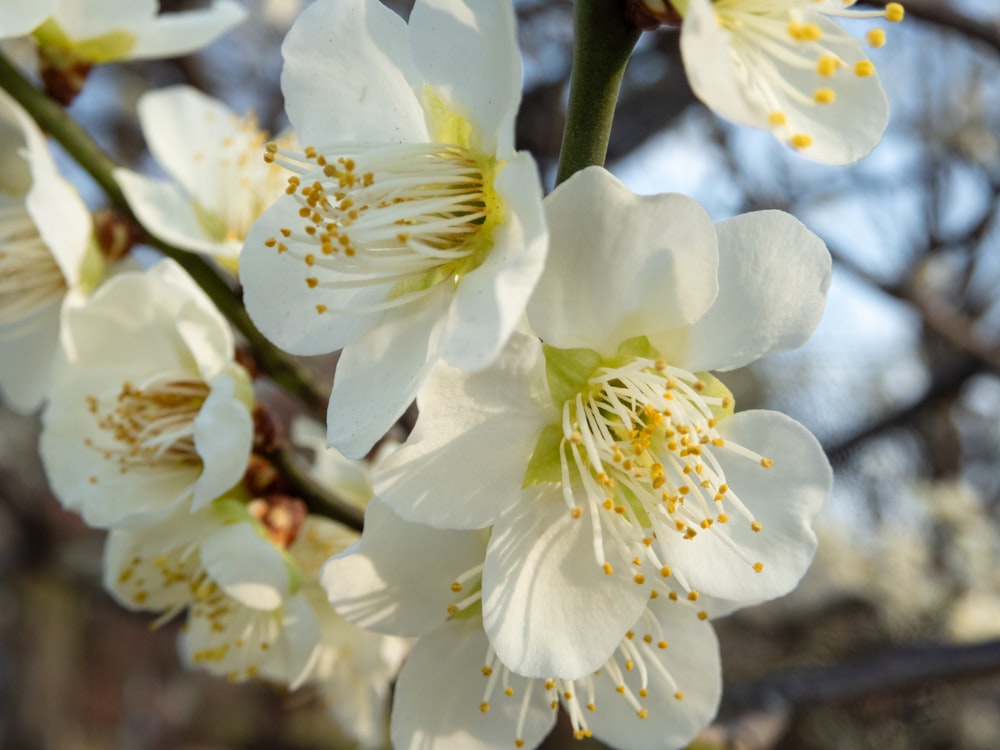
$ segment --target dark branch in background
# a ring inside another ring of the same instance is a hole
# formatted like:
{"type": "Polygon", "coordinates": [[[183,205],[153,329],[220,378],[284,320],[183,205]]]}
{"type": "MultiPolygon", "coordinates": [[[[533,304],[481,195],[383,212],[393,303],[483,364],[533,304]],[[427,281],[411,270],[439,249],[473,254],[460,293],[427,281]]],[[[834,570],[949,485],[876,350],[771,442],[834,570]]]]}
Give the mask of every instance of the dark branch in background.
{"type": "Polygon", "coordinates": [[[849,664],[786,671],[755,681],[726,686],[720,711],[723,720],[705,731],[699,739],[699,747],[740,748],[744,750],[763,750],[774,746],[784,733],[795,710],[819,704],[861,700],[881,696],[897,696],[915,690],[923,690],[935,683],[956,683],[1000,674],[1000,640],[971,645],[930,645],[901,647],[849,664]]]}

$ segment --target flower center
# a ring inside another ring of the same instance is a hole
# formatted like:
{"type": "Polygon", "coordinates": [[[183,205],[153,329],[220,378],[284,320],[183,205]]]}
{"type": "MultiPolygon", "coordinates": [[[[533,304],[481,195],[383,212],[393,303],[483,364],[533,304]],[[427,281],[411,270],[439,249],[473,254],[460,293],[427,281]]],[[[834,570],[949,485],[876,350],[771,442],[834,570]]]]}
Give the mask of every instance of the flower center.
{"type": "Polygon", "coordinates": [[[303,262],[307,288],[342,293],[380,286],[385,292],[377,302],[340,305],[326,298],[315,306],[319,314],[367,314],[408,304],[430,293],[440,283],[455,282],[482,263],[491,246],[492,228],[498,223],[501,205],[492,187],[497,167],[495,161],[468,148],[452,144],[351,145],[320,152],[310,146],[300,155],[269,144],[265,159],[297,173],[288,179],[286,192],[299,202],[298,223],[280,229],[280,236],[268,238],[264,245],[303,262]]]}
{"type": "Polygon", "coordinates": [[[209,386],[201,380],[167,380],[138,388],[125,381],[116,397],[102,399],[95,396],[87,396],[87,408],[96,419],[99,434],[84,439],[84,444],[102,454],[106,460],[117,462],[122,473],[138,468],[154,469],[166,466],[187,465],[201,465],[201,460],[195,445],[195,420],[210,392],[209,386]]]}
{"type": "Polygon", "coordinates": [[[718,457],[725,452],[756,463],[765,471],[773,461],[722,437],[717,430],[719,416],[732,412],[732,398],[717,381],[711,387],[699,376],[661,361],[638,357],[619,367],[599,367],[588,381],[588,389],[564,403],[562,411],[562,437],[559,448],[563,496],[574,518],[584,515],[580,502],[588,504],[593,524],[595,557],[607,575],[615,572],[605,556],[605,545],[616,546],[624,559],[632,559],[636,584],[646,583],[646,576],[637,570],[645,562],[651,562],[659,571],[652,594],[657,596],[657,586],[673,600],[679,597],[663,580],[673,575],[694,602],[698,594],[687,586],[682,571],[670,571],[670,546],[677,539],[692,541],[701,533],[716,534],[759,574],[763,564],[747,559],[725,531],[731,512],[741,517],[758,533],[762,526],[728,483],[718,457]]]}
{"type": "Polygon", "coordinates": [[[0,326],[21,319],[62,298],[67,289],[66,281],[55,259],[41,238],[21,199],[0,195],[0,326]]]}
{"type": "MultiPolygon", "coordinates": [[[[848,66],[847,52],[859,49],[863,43],[838,27],[835,33],[828,23],[825,28],[817,22],[831,16],[860,19],[883,17],[892,22],[900,22],[905,14],[899,3],[889,3],[884,9],[853,10],[797,0],[715,0],[713,5],[719,24],[729,32],[734,63],[746,86],[759,95],[768,111],[768,121],[772,127],[786,130],[790,145],[798,149],[805,149],[814,142],[810,134],[793,132],[787,126],[787,115],[781,105],[781,100],[807,108],[831,104],[836,102],[840,68],[849,69],[858,78],[872,77],[876,70],[868,59],[861,59],[848,66]],[[789,69],[795,71],[793,81],[788,74],[789,69]],[[801,76],[799,72],[811,72],[815,75],[801,76]]],[[[885,30],[875,28],[868,30],[865,40],[870,47],[883,47],[886,42],[885,30]]]]}

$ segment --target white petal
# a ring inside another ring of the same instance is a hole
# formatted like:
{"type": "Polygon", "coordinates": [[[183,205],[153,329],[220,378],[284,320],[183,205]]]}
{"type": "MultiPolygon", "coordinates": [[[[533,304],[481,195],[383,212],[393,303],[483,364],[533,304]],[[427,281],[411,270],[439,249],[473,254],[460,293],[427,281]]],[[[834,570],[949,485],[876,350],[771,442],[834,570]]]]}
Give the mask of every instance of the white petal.
{"type": "Polygon", "coordinates": [[[738,443],[772,460],[774,465],[766,470],[757,462],[724,450],[713,451],[723,469],[727,483],[763,526],[760,532],[753,532],[749,521],[733,511],[729,522],[723,527],[717,524],[690,541],[679,539],[671,545],[669,564],[682,572],[691,588],[715,597],[750,603],[781,596],[794,588],[805,573],[814,555],[817,542],[811,524],[827,498],[832,484],[832,471],[818,442],[800,423],[780,413],[768,411],[748,411],[739,413],[719,423],[718,432],[728,442],[738,443]],[[721,527],[741,552],[736,553],[717,537],[721,527]],[[763,562],[763,571],[757,574],[752,567],[755,562],[763,562]]]}
{"type": "Polygon", "coordinates": [[[360,458],[367,454],[378,440],[385,435],[414,399],[420,386],[436,360],[436,338],[453,292],[443,286],[424,299],[412,304],[363,336],[359,341],[344,349],[338,362],[327,415],[328,442],[349,457],[360,458]]]}
{"type": "MultiPolygon", "coordinates": [[[[648,711],[646,718],[640,719],[632,706],[603,674],[595,678],[595,712],[587,714],[587,721],[595,736],[612,746],[640,750],[677,750],[688,745],[715,715],[721,694],[721,667],[717,640],[711,625],[698,619],[692,609],[664,600],[650,602],[650,611],[658,621],[669,647],[660,651],[655,645],[649,650],[654,656],[647,661],[648,698],[640,698],[640,702],[648,711]],[[684,694],[681,700],[674,696],[678,690],[684,694]]],[[[638,669],[627,673],[626,683],[635,695],[639,692],[638,669]]],[[[645,633],[653,635],[640,620],[636,625],[634,642],[640,647],[645,633]]]]}
{"type": "Polygon", "coordinates": [[[440,363],[426,381],[418,399],[420,416],[408,442],[374,469],[373,481],[376,494],[405,519],[445,528],[480,528],[492,524],[496,517],[520,498],[523,476],[543,426],[559,418],[546,392],[543,355],[537,338],[515,333],[497,362],[490,368],[473,376],[440,363]]]}
{"type": "Polygon", "coordinates": [[[286,351],[302,355],[324,354],[340,349],[357,339],[383,318],[383,313],[361,314],[317,314],[316,303],[327,304],[332,310],[384,301],[392,287],[388,284],[359,291],[336,292],[319,288],[310,290],[305,279],[311,272],[322,281],[335,281],[340,277],[332,272],[326,277],[317,265],[310,272],[301,260],[291,257],[291,253],[299,252],[299,257],[316,250],[315,244],[304,246],[288,240],[289,252],[283,253],[264,245],[269,239],[282,237],[281,228],[288,228],[288,218],[297,216],[299,205],[292,196],[284,195],[260,217],[248,234],[240,260],[240,279],[244,287],[246,308],[257,328],[270,340],[286,351]]]}
{"type": "Polygon", "coordinates": [[[680,48],[688,81],[695,95],[715,112],[738,123],[760,128],[767,127],[768,110],[754,90],[747,86],[735,62],[729,33],[719,25],[710,0],[689,0],[681,31],[680,48]]]}
{"type": "Polygon", "coordinates": [[[18,412],[26,414],[33,412],[39,408],[48,394],[53,363],[58,347],[61,312],[61,303],[55,302],[36,312],[29,319],[22,322],[15,329],[8,327],[0,327],[0,391],[4,404],[18,412]]]}
{"type": "Polygon", "coordinates": [[[182,56],[200,49],[240,23],[246,18],[247,10],[235,0],[214,0],[210,7],[159,15],[150,22],[135,29],[137,43],[128,55],[128,59],[147,59],[182,56]]]}
{"type": "Polygon", "coordinates": [[[525,749],[530,750],[538,745],[555,723],[556,713],[548,706],[544,690],[536,685],[530,695],[522,736],[517,738],[516,728],[528,681],[515,676],[509,681],[515,695],[507,697],[499,685],[488,712],[483,713],[480,707],[488,678],[481,673],[489,645],[477,618],[453,622],[420,639],[405,662],[397,683],[391,723],[392,745],[397,750],[509,750],[517,739],[523,739],[525,749]]]}
{"type": "Polygon", "coordinates": [[[365,529],[360,542],[328,562],[319,578],[338,614],[364,628],[401,636],[420,636],[441,625],[448,617],[448,606],[459,599],[450,587],[460,575],[482,562],[485,552],[485,534],[475,531],[445,531],[404,521],[377,498],[373,498],[365,513],[365,529]]]}
{"type": "Polygon", "coordinates": [[[144,228],[158,238],[187,250],[234,259],[239,256],[239,243],[218,242],[209,236],[195,212],[191,197],[176,184],[152,178],[123,169],[117,169],[114,174],[125,195],[130,207],[144,228]]]}
{"type": "Polygon", "coordinates": [[[514,672],[537,677],[559,676],[576,679],[600,667],[638,617],[649,598],[649,588],[631,581],[629,560],[608,557],[615,572],[608,576],[595,560],[591,522],[587,512],[580,518],[573,518],[564,503],[559,488],[526,489],[519,504],[495,523],[483,572],[483,615],[485,629],[500,659],[514,672]]]}
{"type": "Polygon", "coordinates": [[[0,38],[11,38],[21,36],[29,33],[52,13],[56,5],[56,0],[5,0],[0,10],[0,38]]]}
{"type": "Polygon", "coordinates": [[[305,596],[300,594],[290,598],[281,608],[281,636],[270,650],[268,658],[263,661],[260,668],[261,674],[269,680],[287,685],[292,690],[296,689],[311,667],[320,644],[321,633],[320,626],[316,613],[305,596]]]}
{"type": "Polygon", "coordinates": [[[831,277],[831,258],[823,242],[790,214],[778,211],[763,211],[739,216],[718,225],[720,262],[719,273],[719,294],[711,308],[690,330],[690,348],[680,365],[692,371],[735,369],[766,355],[799,347],[808,339],[821,318],[831,277]]]}
{"type": "Polygon", "coordinates": [[[521,153],[505,166],[493,184],[504,204],[503,222],[494,230],[494,246],[481,266],[464,277],[458,286],[442,339],[440,351],[441,358],[457,367],[472,371],[481,369],[494,360],[524,315],[527,304],[544,267],[548,240],[541,200],[541,183],[534,161],[528,153],[521,153]]]}
{"type": "Polygon", "coordinates": [[[485,153],[497,154],[500,159],[507,159],[514,151],[514,120],[520,101],[522,75],[514,9],[512,3],[493,0],[421,0],[414,5],[410,18],[410,35],[415,61],[426,82],[449,108],[467,119],[483,141],[471,144],[485,153]]]}
{"type": "Polygon", "coordinates": [[[550,233],[550,246],[547,264],[527,311],[532,325],[545,342],[560,348],[586,347],[610,356],[624,340],[693,323],[708,308],[716,294],[717,249],[715,232],[705,211],[691,199],[678,195],[636,196],[606,170],[592,166],[572,176],[545,200],[550,233]]]}
{"type": "Polygon", "coordinates": [[[229,595],[246,607],[258,610],[275,610],[289,596],[290,583],[287,565],[280,551],[269,541],[260,535],[252,523],[244,522],[225,526],[204,540],[201,545],[200,554],[201,563],[208,576],[229,595]]]}
{"type": "Polygon", "coordinates": [[[209,383],[211,390],[195,420],[195,447],[203,462],[202,471],[194,487],[192,509],[196,510],[217,498],[240,481],[246,470],[254,438],[253,420],[245,405],[235,395],[235,383],[228,375],[220,374],[209,383]]]}
{"type": "Polygon", "coordinates": [[[414,92],[423,83],[411,58],[407,28],[401,18],[376,0],[318,0],[303,11],[285,39],[282,48],[285,63],[282,75],[282,89],[289,118],[302,143],[320,148],[343,141],[392,142],[424,142],[428,140],[423,110],[414,92]]]}
{"type": "Polygon", "coordinates": [[[88,39],[115,30],[131,31],[148,22],[156,15],[158,8],[158,0],[89,0],[82,2],[71,0],[57,0],[54,19],[70,39],[77,41],[88,39]]]}

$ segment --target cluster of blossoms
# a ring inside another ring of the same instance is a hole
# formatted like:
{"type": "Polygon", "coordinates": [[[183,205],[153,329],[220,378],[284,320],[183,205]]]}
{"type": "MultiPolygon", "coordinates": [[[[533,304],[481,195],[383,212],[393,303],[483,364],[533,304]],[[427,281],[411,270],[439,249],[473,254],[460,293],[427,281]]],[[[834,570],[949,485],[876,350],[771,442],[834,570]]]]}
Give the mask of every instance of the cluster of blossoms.
{"type": "MultiPolygon", "coordinates": [[[[264,336],[294,355],[340,352],[325,428],[298,426],[296,438],[317,456],[311,480],[365,510],[363,535],[309,508],[269,458],[271,435],[249,371],[236,361],[233,332],[213,302],[175,262],[166,259],[146,269],[110,266],[96,250],[87,209],[56,173],[41,133],[15,102],[0,97],[0,133],[9,154],[0,214],[0,383],[5,399],[26,412],[46,402],[41,451],[54,493],[90,525],[108,530],[104,584],[125,608],[158,613],[157,624],[185,615],[180,648],[187,662],[233,680],[261,678],[289,686],[316,685],[328,695],[333,713],[366,746],[382,743],[390,684],[400,668],[389,731],[396,749],[537,747],[563,707],[577,737],[595,736],[621,748],[683,747],[714,717],[723,683],[711,618],[785,594],[800,581],[816,549],[811,524],[831,489],[831,470],[817,441],[796,421],[770,410],[739,411],[719,374],[803,344],[820,320],[832,269],[825,245],[789,214],[766,210],[714,224],[699,204],[681,195],[635,196],[602,167],[582,169],[545,197],[533,158],[513,146],[522,75],[510,0],[417,0],[407,23],[375,0],[315,0],[284,40],[282,87],[291,129],[269,141],[256,122],[185,86],[145,94],[137,108],[149,149],[171,179],[113,172],[136,219],[156,238],[238,272],[248,313],[264,336]],[[406,443],[369,466],[363,461],[416,398],[420,415],[406,443]]],[[[886,125],[886,100],[860,43],[830,20],[839,16],[903,18],[895,2],[878,12],[849,11],[841,0],[649,0],[631,3],[650,18],[682,24],[681,48],[693,89],[706,103],[736,121],[771,129],[781,140],[820,162],[847,163],[871,151],[886,125]]],[[[243,16],[237,5],[221,0],[201,11],[157,16],[154,2],[10,2],[0,13],[0,37],[32,36],[46,81],[111,60],[182,53],[202,45],[243,16]]],[[[873,29],[866,43],[881,47],[885,32],[873,29]]]]}

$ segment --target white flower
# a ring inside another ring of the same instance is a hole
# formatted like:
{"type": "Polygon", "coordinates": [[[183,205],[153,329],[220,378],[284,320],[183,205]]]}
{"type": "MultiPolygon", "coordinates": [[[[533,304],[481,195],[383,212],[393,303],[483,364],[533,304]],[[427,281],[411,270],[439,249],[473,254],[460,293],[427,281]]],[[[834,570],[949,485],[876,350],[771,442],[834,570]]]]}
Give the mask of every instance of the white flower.
{"type": "Polygon", "coordinates": [[[577,677],[596,669],[643,610],[652,592],[696,601],[715,614],[786,593],[798,582],[812,558],[816,539],[809,524],[829,493],[832,473],[819,445],[803,426],[783,415],[763,410],[733,414],[732,396],[708,370],[729,370],[805,341],[820,318],[830,274],[830,257],[822,243],[789,215],[772,211],[741,216],[713,227],[702,209],[684,196],[634,196],[605,171],[591,167],[562,184],[546,201],[552,238],[549,262],[529,307],[529,319],[545,343],[517,334],[493,367],[473,375],[440,365],[419,395],[420,417],[411,439],[375,471],[375,493],[406,518],[442,527],[494,527],[482,575],[485,630],[503,662],[520,674],[577,677]]]}
{"type": "Polygon", "coordinates": [[[332,555],[342,552],[359,539],[357,533],[329,520],[309,515],[289,552],[303,573],[302,592],[312,608],[320,628],[318,644],[308,668],[299,681],[319,687],[328,705],[331,717],[364,748],[385,747],[391,685],[409,648],[408,639],[366,631],[342,618],[334,611],[318,578],[322,566],[332,555]]]}
{"type": "Polygon", "coordinates": [[[173,181],[152,178],[124,169],[116,170],[115,175],[139,221],[154,235],[184,249],[210,254],[235,270],[245,236],[254,221],[285,189],[285,173],[278,167],[264,162],[262,156],[267,134],[259,129],[253,113],[241,118],[220,102],[188,86],[176,86],[142,95],[137,108],[141,126],[151,152],[173,181]]]}
{"type": "Polygon", "coordinates": [[[145,523],[191,501],[195,510],[217,498],[242,479],[253,439],[251,386],[244,370],[233,362],[233,337],[227,323],[193,281],[173,261],[162,261],[148,271],[121,274],[100,288],[86,305],[66,310],[62,342],[67,365],[54,387],[44,415],[40,449],[51,487],[64,505],[81,513],[89,524],[100,527],[145,523]]]}
{"type": "Polygon", "coordinates": [[[659,750],[684,746],[714,716],[721,689],[718,649],[712,629],[687,601],[653,600],[628,628],[621,629],[612,652],[604,654],[598,672],[567,680],[557,676],[530,678],[512,672],[501,662],[484,633],[480,609],[482,563],[488,532],[440,530],[403,521],[376,498],[368,507],[364,536],[359,543],[327,564],[322,579],[337,610],[350,620],[379,631],[420,636],[397,681],[391,726],[393,746],[399,750],[485,750],[537,746],[554,725],[557,706],[564,706],[578,738],[594,735],[616,747],[659,750]]]}
{"type": "Polygon", "coordinates": [[[235,681],[261,676],[289,684],[301,679],[310,667],[319,639],[319,624],[307,599],[299,592],[301,573],[279,545],[269,538],[267,526],[256,520],[253,506],[225,498],[195,513],[180,512],[161,522],[135,529],[113,530],[105,548],[105,586],[121,605],[129,609],[162,613],[156,624],[168,621],[187,608],[188,617],[181,641],[181,652],[188,663],[235,681]]]}
{"type": "Polygon", "coordinates": [[[53,360],[57,351],[61,311],[66,301],[79,298],[85,289],[98,280],[100,260],[95,251],[88,253],[91,225],[90,214],[76,192],[59,177],[42,133],[27,114],[5,93],[0,91],[0,140],[3,156],[0,177],[0,389],[6,403],[19,411],[30,412],[39,407],[47,394],[53,360]]]}
{"type": "MultiPolygon", "coordinates": [[[[769,129],[781,142],[822,163],[847,164],[866,156],[879,141],[888,121],[888,104],[873,66],[863,49],[865,43],[853,37],[833,19],[884,17],[891,21],[902,21],[903,9],[898,3],[889,3],[884,10],[852,10],[850,0],[672,0],[683,17],[680,47],[689,82],[696,95],[717,113],[742,124],[769,129]]],[[[874,48],[885,44],[885,31],[876,27],[867,32],[866,43],[874,48]]]]}
{"type": "Polygon", "coordinates": [[[97,64],[120,60],[174,57],[190,53],[204,46],[246,18],[246,11],[236,0],[215,0],[208,7],[159,15],[159,0],[54,0],[43,4],[52,10],[43,23],[33,30],[33,34],[47,60],[57,68],[75,64],[97,64]]]}
{"type": "Polygon", "coordinates": [[[363,456],[405,410],[433,363],[439,359],[466,369],[481,369],[494,359],[518,322],[543,265],[546,241],[538,172],[529,155],[513,151],[513,126],[522,78],[510,0],[417,0],[408,25],[376,0],[319,0],[305,10],[283,43],[285,63],[282,82],[289,117],[299,140],[309,145],[302,154],[273,149],[272,157],[292,171],[287,192],[252,228],[240,263],[248,310],[263,334],[292,353],[310,355],[342,349],[329,408],[327,440],[351,457],[363,456]]]}

